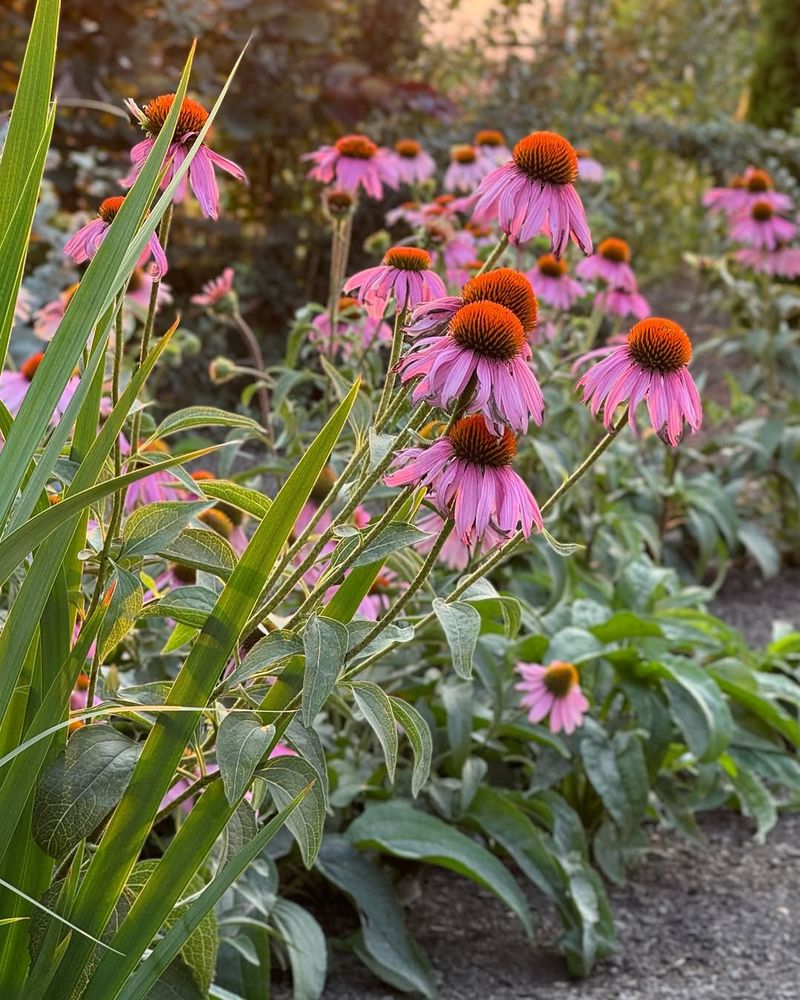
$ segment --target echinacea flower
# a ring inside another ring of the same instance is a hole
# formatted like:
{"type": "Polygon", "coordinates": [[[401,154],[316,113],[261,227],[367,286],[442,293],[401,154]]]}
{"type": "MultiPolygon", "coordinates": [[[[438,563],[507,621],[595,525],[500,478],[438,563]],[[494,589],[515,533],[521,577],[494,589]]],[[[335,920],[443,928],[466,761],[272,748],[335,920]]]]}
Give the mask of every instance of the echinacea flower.
{"type": "Polygon", "coordinates": [[[530,134],[515,145],[512,160],[494,170],[484,178],[475,194],[474,218],[482,222],[496,217],[502,230],[514,245],[523,244],[542,231],[550,236],[552,252],[559,258],[571,237],[586,254],[591,253],[592,243],[584,208],[574,185],[577,174],[577,159],[574,149],[566,139],[554,133],[543,131],[530,134]]]}
{"type": "Polygon", "coordinates": [[[367,136],[360,134],[342,136],[333,146],[326,145],[313,152],[303,154],[301,159],[311,161],[314,165],[306,176],[326,184],[333,184],[349,192],[355,192],[361,186],[369,197],[380,200],[383,196],[383,184],[395,189],[398,184],[396,168],[389,151],[379,147],[367,136]]]}
{"type": "Polygon", "coordinates": [[[398,313],[446,294],[446,288],[441,278],[431,269],[431,255],[423,249],[407,246],[395,246],[386,252],[381,265],[364,270],[350,277],[345,283],[343,289],[345,293],[357,291],[357,300],[366,308],[368,315],[374,319],[381,318],[390,299],[394,298],[398,313]]]}
{"type": "Polygon", "coordinates": [[[230,302],[235,296],[233,289],[233,284],[235,273],[233,267],[226,267],[219,276],[203,284],[201,292],[191,297],[192,303],[208,308],[212,308],[225,301],[230,302]]]}
{"type": "Polygon", "coordinates": [[[393,161],[396,175],[399,182],[409,185],[423,183],[433,177],[436,172],[436,164],[432,157],[424,150],[419,142],[409,139],[402,139],[395,143],[393,161]]]}
{"type": "Polygon", "coordinates": [[[590,183],[599,184],[604,180],[605,174],[605,170],[601,163],[592,157],[588,149],[575,147],[575,151],[577,159],[578,179],[590,183]]]}
{"type": "Polygon", "coordinates": [[[487,162],[472,145],[462,144],[454,147],[451,151],[451,159],[444,176],[443,185],[446,191],[461,191],[469,194],[475,190],[487,173],[487,162]]]}
{"type": "Polygon", "coordinates": [[[629,408],[628,421],[635,428],[635,412],[640,402],[646,401],[652,428],[673,447],[678,445],[683,435],[684,421],[696,432],[702,421],[702,407],[697,389],[687,367],[693,351],[689,337],[677,323],[665,318],[648,318],[635,324],[628,334],[625,344],[616,348],[578,380],[577,387],[582,390],[583,401],[589,403],[593,416],[603,407],[605,426],[610,429],[617,405],[627,401],[629,408]]]}
{"type": "Polygon", "coordinates": [[[465,544],[473,544],[481,540],[489,529],[504,536],[510,535],[520,527],[525,537],[529,537],[534,525],[541,531],[542,520],[538,505],[527,485],[511,467],[516,454],[516,437],[507,427],[499,437],[489,431],[481,414],[458,419],[445,435],[426,448],[415,447],[401,451],[396,457],[393,472],[384,480],[388,486],[423,485],[430,490],[432,502],[444,517],[454,516],[456,536],[465,544]]]}
{"type": "MultiPolygon", "coordinates": [[[[12,371],[6,370],[0,373],[0,399],[12,416],[16,417],[33,379],[44,357],[44,353],[38,352],[27,358],[20,366],[19,371],[12,371]]],[[[68,381],[51,418],[51,423],[60,419],[63,415],[78,386],[79,380],[78,375],[73,375],[68,381]]]]}
{"type": "Polygon", "coordinates": [[[771,251],[750,247],[744,247],[734,252],[733,256],[736,261],[758,273],[762,273],[772,277],[794,279],[800,276],[800,247],[781,246],[771,251]]]}
{"type": "Polygon", "coordinates": [[[792,206],[792,200],[788,195],[774,191],[774,181],[767,171],[757,168],[749,167],[742,178],[736,178],[728,188],[712,188],[703,196],[703,205],[713,212],[723,212],[731,217],[748,210],[758,201],[767,201],[776,212],[788,212],[792,206]]]}
{"type": "Polygon", "coordinates": [[[559,310],[568,311],[587,292],[581,283],[569,275],[566,262],[562,259],[557,259],[552,253],[539,256],[536,267],[525,273],[533,287],[538,299],[559,310]]]}
{"type": "MultiPolygon", "coordinates": [[[[126,292],[126,301],[143,312],[149,309],[151,294],[155,281],[154,277],[136,266],[132,273],[126,292]]],[[[164,305],[169,305],[172,301],[171,287],[161,280],[157,288],[155,307],[156,313],[164,305]]]]}
{"type": "MultiPolygon", "coordinates": [[[[377,574],[368,592],[358,605],[358,613],[368,620],[375,621],[391,606],[392,600],[400,588],[400,582],[395,572],[385,569],[377,574]]],[[[325,597],[329,600],[337,588],[332,588],[330,594],[325,597]]]]}
{"type": "Polygon", "coordinates": [[[52,339],[63,317],[67,306],[79,286],[77,282],[60,293],[56,299],[46,304],[33,314],[34,328],[34,333],[39,339],[48,341],[52,339]]]}
{"type": "Polygon", "coordinates": [[[511,310],[519,320],[526,335],[531,334],[537,322],[538,307],[531,283],[525,275],[511,268],[498,268],[476,275],[463,285],[460,296],[446,296],[421,305],[413,310],[411,322],[405,328],[410,335],[439,334],[446,330],[453,316],[463,305],[480,301],[495,302],[511,310]]]}
{"type": "MultiPolygon", "coordinates": [[[[159,470],[134,482],[128,486],[125,497],[125,511],[130,512],[137,507],[152,503],[175,500],[177,481],[172,472],[168,470],[159,470]]],[[[143,449],[143,453],[150,453],[156,456],[156,462],[161,460],[170,453],[167,446],[163,441],[157,440],[146,445],[143,449]]],[[[131,445],[122,437],[120,442],[123,453],[128,453],[131,445]]],[[[125,467],[124,472],[130,472],[131,468],[125,467]]]]}
{"type": "MultiPolygon", "coordinates": [[[[393,335],[391,327],[381,317],[377,318],[369,317],[354,297],[343,296],[338,301],[336,332],[334,336],[334,346],[344,361],[349,361],[353,355],[375,344],[390,343],[393,335]]],[[[323,354],[329,350],[331,334],[330,315],[327,310],[318,314],[311,322],[308,333],[308,340],[323,354]]]]}
{"type": "Polygon", "coordinates": [[[769,251],[775,250],[779,244],[789,242],[798,230],[795,224],[777,215],[771,202],[761,199],[753,203],[746,214],[744,212],[732,220],[730,228],[730,235],[732,239],[756,248],[769,251]]]}
{"type": "Polygon", "coordinates": [[[622,318],[633,317],[640,319],[646,318],[650,313],[650,306],[647,300],[636,290],[631,291],[615,288],[605,288],[597,292],[593,300],[594,308],[622,318]]]}
{"type": "MultiPolygon", "coordinates": [[[[97,218],[80,229],[68,240],[63,251],[77,263],[82,263],[94,257],[103,241],[124,201],[124,196],[113,196],[104,200],[99,206],[97,218]]],[[[166,256],[156,233],[150,235],[146,246],[139,259],[139,265],[143,264],[152,256],[153,260],[152,271],[154,277],[160,278],[166,273],[168,268],[166,256]]]]}
{"type": "Polygon", "coordinates": [[[516,671],[523,679],[514,686],[522,695],[520,702],[528,711],[529,722],[538,723],[549,715],[549,725],[552,732],[556,733],[562,730],[569,735],[582,724],[583,717],[590,707],[580,688],[578,671],[573,664],[555,660],[546,666],[521,662],[516,665],[516,671]]]}
{"type": "Polygon", "coordinates": [[[492,129],[481,129],[475,135],[473,141],[474,146],[482,157],[493,166],[499,166],[507,162],[512,157],[512,153],[506,144],[505,138],[502,132],[492,129]]]}
{"type": "Polygon", "coordinates": [[[625,240],[610,236],[599,243],[595,253],[579,262],[576,268],[576,276],[586,280],[601,279],[614,288],[630,292],[635,291],[637,286],[636,279],[630,264],[631,254],[629,246],[625,240]]]}
{"type": "Polygon", "coordinates": [[[421,377],[412,391],[412,402],[424,400],[445,410],[473,385],[475,390],[465,402],[467,412],[483,414],[489,430],[501,435],[506,424],[519,433],[526,432],[530,418],[540,425],[543,419],[544,398],[529,362],[532,354],[522,323],[510,309],[495,302],[479,301],[462,306],[452,317],[446,334],[418,338],[397,366],[402,383],[421,377]]]}
{"type": "MultiPolygon", "coordinates": [[[[219,192],[214,170],[215,165],[243,183],[247,181],[244,171],[235,163],[212,150],[206,143],[207,138],[197,151],[190,164],[187,176],[183,177],[175,192],[174,200],[177,204],[184,199],[188,184],[197,199],[204,217],[217,219],[219,214],[219,192]]],[[[146,139],[134,146],[130,154],[133,166],[130,172],[121,182],[122,186],[129,187],[135,182],[154,143],[165,123],[176,94],[166,94],[155,98],[141,108],[131,99],[125,102],[128,109],[147,135],[146,139]]],[[[165,189],[185,159],[189,150],[208,118],[208,112],[195,100],[184,97],[171,143],[166,154],[167,169],[161,187],[165,189]]]]}

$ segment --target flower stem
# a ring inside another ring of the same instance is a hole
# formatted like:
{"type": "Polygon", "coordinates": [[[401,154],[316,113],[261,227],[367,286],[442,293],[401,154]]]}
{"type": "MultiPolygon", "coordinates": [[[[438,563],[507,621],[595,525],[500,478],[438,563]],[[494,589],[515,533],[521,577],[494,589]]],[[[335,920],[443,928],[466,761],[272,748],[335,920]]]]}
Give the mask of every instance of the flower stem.
{"type": "Polygon", "coordinates": [[[375,417],[375,431],[379,432],[385,421],[396,378],[395,368],[399,360],[402,347],[404,328],[406,321],[407,312],[405,308],[397,311],[395,316],[392,342],[386,377],[375,417]]]}
{"type": "MultiPolygon", "coordinates": [[[[371,643],[392,622],[396,619],[407,604],[422,586],[434,568],[440,552],[448,538],[454,526],[453,518],[447,518],[423,564],[407,588],[389,610],[350,652],[348,658],[354,657],[371,643]]],[[[348,674],[344,674],[343,680],[347,680],[348,674]]]]}
{"type": "Polygon", "coordinates": [[[328,308],[330,332],[329,332],[328,355],[331,361],[335,355],[339,300],[346,271],[351,239],[353,213],[349,213],[344,219],[334,219],[332,226],[331,255],[328,308]]]}
{"type": "Polygon", "coordinates": [[[502,255],[509,244],[508,235],[504,233],[500,238],[497,243],[488,256],[480,270],[476,273],[475,278],[494,268],[496,263],[502,255]]]}
{"type": "Polygon", "coordinates": [[[266,377],[264,359],[258,340],[253,330],[237,310],[233,315],[232,320],[247,347],[255,370],[260,374],[261,379],[257,392],[262,421],[266,431],[269,445],[274,448],[274,438],[271,423],[271,418],[269,394],[266,384],[266,377]]]}

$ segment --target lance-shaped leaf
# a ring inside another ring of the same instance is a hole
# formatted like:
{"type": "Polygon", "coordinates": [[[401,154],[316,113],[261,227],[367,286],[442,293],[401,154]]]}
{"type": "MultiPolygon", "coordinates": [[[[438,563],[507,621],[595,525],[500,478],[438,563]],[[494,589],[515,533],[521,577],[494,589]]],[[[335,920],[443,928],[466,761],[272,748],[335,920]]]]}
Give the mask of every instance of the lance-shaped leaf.
{"type": "Polygon", "coordinates": [[[217,759],[227,799],[232,806],[242,797],[253,777],[254,773],[270,744],[275,733],[274,726],[264,726],[254,713],[231,712],[222,720],[217,737],[217,759]]]}
{"type": "Polygon", "coordinates": [[[347,650],[347,629],[335,620],[311,614],[303,633],[303,640],[306,662],[303,686],[302,703],[302,713],[304,725],[309,726],[322,707],[334,688],[345,659],[347,650]]]}

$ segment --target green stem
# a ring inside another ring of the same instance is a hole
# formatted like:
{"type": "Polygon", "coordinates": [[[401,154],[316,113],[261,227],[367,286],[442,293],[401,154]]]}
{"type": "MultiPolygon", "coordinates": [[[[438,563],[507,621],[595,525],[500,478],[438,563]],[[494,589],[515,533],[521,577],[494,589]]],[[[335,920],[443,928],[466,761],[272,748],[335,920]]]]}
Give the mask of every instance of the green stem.
{"type": "Polygon", "coordinates": [[[407,309],[401,309],[395,314],[393,336],[387,372],[375,419],[375,429],[378,433],[385,422],[385,415],[390,402],[396,378],[395,368],[399,360],[402,347],[403,337],[407,314],[407,309]]]}
{"type": "Polygon", "coordinates": [[[269,445],[274,447],[274,438],[271,423],[271,416],[269,395],[266,383],[266,377],[264,359],[258,340],[254,332],[238,311],[233,314],[232,321],[247,346],[255,371],[259,373],[260,381],[257,392],[262,421],[266,431],[269,445]]]}
{"type": "Polygon", "coordinates": [[[504,233],[499,240],[488,256],[481,269],[476,273],[475,278],[494,268],[496,263],[502,255],[509,244],[508,235],[504,233]]]}

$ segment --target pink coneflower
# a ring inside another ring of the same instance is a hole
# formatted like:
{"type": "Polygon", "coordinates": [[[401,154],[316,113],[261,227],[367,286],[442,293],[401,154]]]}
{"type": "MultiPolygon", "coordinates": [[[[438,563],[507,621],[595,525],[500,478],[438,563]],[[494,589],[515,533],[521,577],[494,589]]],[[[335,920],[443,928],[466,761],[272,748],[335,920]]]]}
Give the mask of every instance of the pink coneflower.
{"type": "Polygon", "coordinates": [[[456,232],[437,248],[437,256],[441,254],[441,262],[450,281],[454,283],[454,275],[476,259],[477,249],[473,234],[467,230],[462,230],[456,232]]]}
{"type": "Polygon", "coordinates": [[[451,151],[451,159],[443,179],[443,185],[446,191],[461,191],[469,194],[473,192],[487,174],[487,162],[472,145],[465,144],[455,146],[451,151]]]}
{"type": "Polygon", "coordinates": [[[557,258],[551,254],[544,254],[537,259],[537,267],[525,273],[539,299],[557,309],[567,311],[587,293],[582,284],[568,274],[566,261],[557,258]]]}
{"type": "MultiPolygon", "coordinates": [[[[334,345],[344,361],[349,361],[352,356],[375,344],[388,343],[392,342],[392,328],[381,318],[373,318],[367,315],[354,297],[344,296],[339,299],[334,345]]],[[[326,311],[317,315],[311,322],[308,334],[309,341],[322,353],[328,352],[330,342],[330,313],[326,311]]]]}
{"type": "Polygon", "coordinates": [[[692,352],[690,339],[678,324],[663,318],[649,318],[636,323],[629,333],[625,345],[616,348],[578,380],[577,386],[582,392],[583,401],[588,402],[593,416],[603,407],[605,426],[610,429],[617,406],[626,401],[629,405],[629,424],[635,428],[635,412],[640,402],[646,399],[652,428],[673,447],[681,442],[685,420],[695,432],[702,422],[702,407],[697,389],[687,368],[692,352]]]}
{"type": "MultiPolygon", "coordinates": [[[[127,489],[125,499],[125,509],[128,513],[137,507],[152,503],[175,500],[177,480],[169,470],[160,470],[133,483],[127,489]]],[[[145,453],[154,453],[162,457],[170,453],[165,443],[157,440],[150,443],[143,449],[145,453]]],[[[122,438],[120,442],[123,453],[128,453],[130,449],[128,442],[122,438]]],[[[126,467],[123,471],[132,471],[126,467]]]]}
{"type": "Polygon", "coordinates": [[[233,298],[233,284],[235,273],[233,267],[226,267],[219,276],[203,284],[201,293],[195,294],[191,298],[192,303],[209,308],[219,304],[224,300],[233,298]]]}
{"type": "Polygon", "coordinates": [[[388,150],[380,148],[365,135],[355,134],[342,137],[332,146],[326,145],[311,153],[303,154],[301,159],[311,161],[314,165],[307,175],[311,179],[327,184],[333,184],[349,192],[355,192],[360,185],[371,198],[379,199],[383,198],[383,185],[393,188],[397,188],[398,180],[395,165],[388,150]]]}
{"type": "Polygon", "coordinates": [[[350,277],[344,284],[343,291],[347,293],[357,291],[357,299],[366,309],[369,316],[375,319],[381,318],[390,299],[394,298],[397,312],[402,311],[446,294],[446,288],[441,278],[430,269],[432,263],[430,254],[423,249],[407,246],[397,246],[387,250],[381,265],[364,270],[350,277]]]}
{"type": "Polygon", "coordinates": [[[771,251],[764,250],[753,247],[747,247],[737,250],[733,255],[737,262],[759,273],[778,278],[793,279],[800,277],[800,247],[793,247],[783,246],[771,251]]]}
{"type": "Polygon", "coordinates": [[[51,340],[62,319],[67,306],[80,285],[76,283],[67,288],[54,300],[44,305],[33,315],[35,335],[40,339],[47,341],[51,340]]]}
{"type": "Polygon", "coordinates": [[[510,268],[497,268],[472,278],[463,286],[460,296],[447,296],[419,306],[413,312],[411,321],[405,328],[411,336],[440,334],[445,332],[455,313],[465,304],[482,301],[495,302],[511,310],[519,320],[526,335],[530,335],[536,325],[538,314],[538,305],[529,279],[523,274],[510,268]]]}
{"type": "Polygon", "coordinates": [[[368,592],[359,604],[357,611],[366,619],[376,621],[391,605],[392,601],[400,588],[397,574],[390,570],[383,569],[376,577],[368,592]]]}
{"type": "Polygon", "coordinates": [[[582,724],[583,717],[590,707],[580,688],[578,671],[573,664],[555,660],[546,667],[538,664],[518,663],[516,669],[522,679],[514,688],[523,693],[520,702],[528,711],[528,720],[537,724],[549,714],[550,730],[555,733],[563,730],[568,735],[582,724]]]}
{"type": "Polygon", "coordinates": [[[492,171],[481,183],[475,195],[474,219],[486,221],[497,216],[500,226],[514,245],[524,243],[542,231],[550,235],[552,252],[558,257],[562,254],[571,236],[584,253],[591,253],[592,243],[584,208],[574,185],[577,174],[577,159],[573,147],[562,136],[549,132],[535,132],[519,141],[514,148],[512,161],[492,171]]]}
{"type": "MultiPolygon", "coordinates": [[[[463,543],[456,533],[451,533],[440,550],[439,559],[444,565],[453,570],[462,571],[467,567],[474,553],[475,546],[463,543]]],[[[415,548],[422,555],[428,554],[444,525],[444,519],[435,511],[430,511],[417,521],[416,526],[431,536],[416,543],[415,548]]],[[[506,537],[496,532],[489,525],[481,538],[481,547],[484,553],[501,544],[506,537]]]]}
{"type": "Polygon", "coordinates": [[[506,144],[505,137],[501,131],[490,129],[483,129],[476,133],[473,140],[474,146],[482,157],[494,167],[502,165],[512,158],[512,153],[506,144]]]}
{"type": "Polygon", "coordinates": [[[609,314],[624,318],[633,316],[638,319],[643,319],[650,315],[650,307],[648,301],[637,291],[627,291],[623,289],[607,288],[597,292],[593,300],[593,307],[609,314]]]}
{"type": "Polygon", "coordinates": [[[398,182],[410,185],[425,182],[436,174],[436,164],[432,157],[424,150],[419,142],[409,139],[402,139],[395,143],[392,160],[398,182]]]}
{"type": "Polygon", "coordinates": [[[618,238],[611,237],[601,241],[595,253],[579,262],[576,268],[576,276],[586,280],[601,279],[614,288],[631,292],[636,290],[637,285],[635,276],[630,265],[631,253],[627,242],[618,238]]]}
{"type": "Polygon", "coordinates": [[[775,212],[788,212],[792,206],[792,200],[788,195],[774,191],[773,180],[767,171],[752,167],[747,169],[743,177],[735,178],[729,188],[711,188],[703,198],[703,205],[713,212],[723,212],[730,216],[749,210],[758,200],[770,203],[775,212]]]}
{"type": "MultiPolygon", "coordinates": [[[[12,416],[16,417],[33,379],[44,357],[44,353],[38,352],[27,358],[20,366],[18,371],[3,371],[0,375],[0,398],[12,416]]],[[[79,383],[78,375],[73,375],[69,380],[56,406],[50,422],[54,422],[62,417],[79,383]]]]}
{"type": "Polygon", "coordinates": [[[730,228],[730,235],[732,239],[759,249],[771,251],[776,249],[779,245],[792,239],[797,231],[795,224],[777,215],[772,204],[765,200],[758,200],[751,205],[747,213],[743,213],[732,220],[730,228]]]}
{"type": "Polygon", "coordinates": [[[578,179],[588,183],[600,184],[604,180],[605,174],[605,170],[601,163],[595,159],[591,157],[589,149],[584,148],[576,148],[575,151],[577,159],[577,173],[578,179]]]}
{"type": "Polygon", "coordinates": [[[474,394],[466,404],[467,412],[483,414],[488,428],[499,435],[506,424],[519,433],[526,432],[530,418],[540,425],[543,419],[544,401],[540,388],[529,363],[532,353],[522,325],[516,315],[504,305],[486,301],[463,305],[452,318],[446,334],[419,338],[397,365],[404,383],[422,376],[412,391],[412,402],[424,400],[445,410],[464,393],[470,385],[474,385],[474,394]]]}
{"type": "MultiPolygon", "coordinates": [[[[210,149],[204,142],[195,155],[188,170],[188,184],[200,205],[203,216],[217,220],[219,212],[219,192],[213,167],[218,167],[237,179],[246,183],[247,179],[243,170],[235,163],[210,149]]],[[[165,122],[174,101],[175,93],[158,96],[140,109],[131,98],[125,102],[128,109],[147,134],[147,138],[133,147],[130,154],[133,166],[129,174],[120,183],[129,188],[137,178],[152,147],[165,122]]],[[[173,138],[166,155],[167,167],[161,188],[166,188],[185,158],[188,151],[208,118],[208,113],[198,102],[184,97],[173,138]]],[[[175,193],[174,200],[177,204],[186,196],[187,176],[183,177],[175,193]]]]}
{"type": "MultiPolygon", "coordinates": [[[[137,266],[133,272],[126,291],[126,301],[139,310],[144,311],[149,309],[150,300],[152,289],[156,279],[137,266]]],[[[168,305],[173,301],[170,286],[161,280],[158,285],[155,308],[156,312],[164,305],[168,305]]]]}
{"type": "Polygon", "coordinates": [[[473,415],[457,420],[445,435],[426,448],[411,448],[400,452],[395,459],[396,471],[385,478],[388,486],[423,485],[431,490],[431,498],[442,516],[454,516],[456,534],[464,544],[473,544],[481,540],[488,529],[507,537],[520,526],[525,537],[529,536],[534,525],[541,531],[542,519],[536,500],[520,476],[511,468],[516,452],[516,438],[508,427],[500,437],[489,432],[482,415],[473,415]]]}
{"type": "MultiPolygon", "coordinates": [[[[105,199],[99,206],[97,218],[77,231],[64,246],[64,252],[77,263],[82,263],[94,257],[124,201],[124,196],[115,196],[105,199]]],[[[152,256],[153,260],[152,271],[154,277],[160,278],[166,273],[168,268],[166,256],[155,231],[150,236],[146,247],[139,259],[139,265],[143,264],[152,256]]]]}

